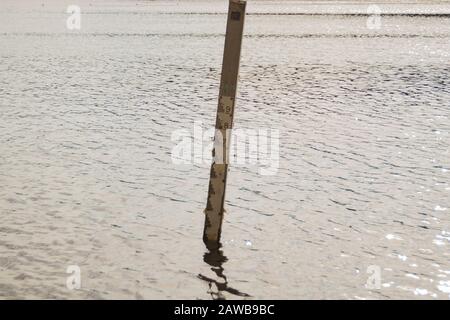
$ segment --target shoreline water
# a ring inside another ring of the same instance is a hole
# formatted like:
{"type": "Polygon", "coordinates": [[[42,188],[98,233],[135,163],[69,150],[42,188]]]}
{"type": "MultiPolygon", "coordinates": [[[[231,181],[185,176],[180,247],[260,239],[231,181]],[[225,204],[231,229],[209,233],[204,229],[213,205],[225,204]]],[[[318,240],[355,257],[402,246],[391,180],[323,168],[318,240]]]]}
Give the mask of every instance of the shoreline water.
{"type": "MultiPolygon", "coordinates": [[[[280,166],[275,176],[261,176],[252,165],[230,168],[222,249],[211,253],[201,242],[210,165],[203,163],[179,165],[171,162],[171,134],[178,129],[192,130],[199,119],[207,129],[214,125],[225,27],[224,15],[210,12],[226,12],[226,2],[139,2],[117,1],[82,5],[81,30],[67,30],[67,3],[30,7],[2,1],[0,8],[1,73],[0,80],[0,212],[2,216],[0,244],[0,298],[211,299],[209,284],[216,288],[226,274],[228,287],[251,297],[218,291],[227,299],[302,298],[373,299],[394,298],[448,299],[450,263],[449,143],[450,58],[450,23],[447,16],[382,16],[380,29],[368,29],[367,16],[317,15],[296,15],[314,9],[311,4],[285,4],[295,15],[274,14],[283,10],[273,4],[249,0],[242,54],[235,128],[274,128],[280,130],[280,166]],[[79,265],[82,279],[81,290],[66,289],[67,267],[79,265]],[[381,289],[371,290],[365,287],[375,265],[381,272],[381,289]]],[[[447,6],[419,5],[436,14],[447,6]]],[[[367,4],[360,4],[350,10],[366,12],[367,4]]],[[[330,4],[320,4],[321,11],[331,11],[330,4]]],[[[389,12],[389,4],[382,4],[381,12],[389,12]]]]}

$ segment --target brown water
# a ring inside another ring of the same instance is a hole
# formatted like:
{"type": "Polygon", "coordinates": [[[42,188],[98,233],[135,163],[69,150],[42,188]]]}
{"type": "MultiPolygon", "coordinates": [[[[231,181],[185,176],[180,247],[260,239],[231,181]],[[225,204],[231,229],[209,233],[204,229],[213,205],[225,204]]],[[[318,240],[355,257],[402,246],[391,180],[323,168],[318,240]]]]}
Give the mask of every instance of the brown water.
{"type": "Polygon", "coordinates": [[[254,166],[234,166],[230,170],[222,250],[209,252],[201,241],[209,173],[209,164],[176,165],[171,162],[171,133],[180,128],[191,130],[196,119],[208,127],[214,125],[227,9],[227,1],[213,2],[78,1],[82,11],[81,30],[66,29],[66,7],[74,1],[0,2],[0,298],[180,298],[205,299],[218,298],[349,298],[449,298],[450,292],[450,58],[450,17],[431,13],[450,13],[450,4],[380,5],[381,11],[397,15],[383,16],[381,30],[367,29],[366,20],[367,3],[348,4],[248,1],[235,127],[280,129],[280,163],[277,175],[262,177],[254,166]],[[78,265],[81,270],[81,290],[66,289],[67,266],[78,265]],[[381,269],[381,289],[367,289],[368,268],[375,265],[381,269]]]}

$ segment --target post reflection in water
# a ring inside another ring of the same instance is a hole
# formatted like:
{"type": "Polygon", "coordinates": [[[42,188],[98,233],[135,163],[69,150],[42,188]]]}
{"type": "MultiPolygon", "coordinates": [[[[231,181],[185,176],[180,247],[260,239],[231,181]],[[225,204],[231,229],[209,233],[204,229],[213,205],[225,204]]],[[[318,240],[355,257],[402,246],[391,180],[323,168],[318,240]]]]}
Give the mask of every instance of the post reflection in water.
{"type": "Polygon", "coordinates": [[[207,264],[211,266],[211,270],[217,275],[217,280],[212,279],[201,274],[198,275],[198,278],[209,283],[209,288],[208,292],[211,296],[213,300],[225,300],[226,298],[223,294],[223,292],[227,292],[231,294],[243,297],[250,297],[250,295],[228,286],[228,281],[224,273],[223,264],[228,260],[221,249],[222,245],[219,243],[206,243],[206,247],[208,251],[204,253],[203,259],[207,264]]]}

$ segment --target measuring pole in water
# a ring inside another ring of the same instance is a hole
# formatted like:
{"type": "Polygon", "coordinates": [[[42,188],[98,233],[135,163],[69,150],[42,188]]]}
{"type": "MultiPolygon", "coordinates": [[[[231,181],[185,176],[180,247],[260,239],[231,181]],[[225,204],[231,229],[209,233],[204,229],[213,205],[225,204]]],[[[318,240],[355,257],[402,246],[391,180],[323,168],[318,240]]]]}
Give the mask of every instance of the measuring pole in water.
{"type": "Polygon", "coordinates": [[[238,0],[230,0],[229,5],[228,17],[226,31],[224,51],[218,106],[216,119],[213,155],[213,161],[211,166],[207,205],[205,211],[205,222],[203,238],[205,243],[219,242],[220,240],[224,209],[224,203],[229,157],[230,134],[233,124],[234,109],[238,76],[240,55],[245,13],[246,2],[238,0]]]}

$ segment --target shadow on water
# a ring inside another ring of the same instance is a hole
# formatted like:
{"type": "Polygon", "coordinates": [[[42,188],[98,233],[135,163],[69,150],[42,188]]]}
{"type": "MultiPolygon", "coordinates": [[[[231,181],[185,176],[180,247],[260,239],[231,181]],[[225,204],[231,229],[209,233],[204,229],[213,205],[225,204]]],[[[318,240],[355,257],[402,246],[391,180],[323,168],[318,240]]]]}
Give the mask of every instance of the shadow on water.
{"type": "Polygon", "coordinates": [[[207,264],[211,266],[211,270],[216,274],[219,279],[215,280],[207,277],[201,274],[198,275],[198,278],[204,281],[208,282],[209,288],[208,292],[211,296],[213,300],[224,300],[226,299],[222,292],[228,292],[228,293],[242,297],[250,297],[250,295],[239,291],[239,290],[229,287],[227,278],[224,274],[223,264],[228,260],[221,249],[222,245],[219,243],[206,243],[206,247],[208,251],[204,254],[203,259],[207,264]],[[216,289],[213,288],[215,284],[216,289]]]}

